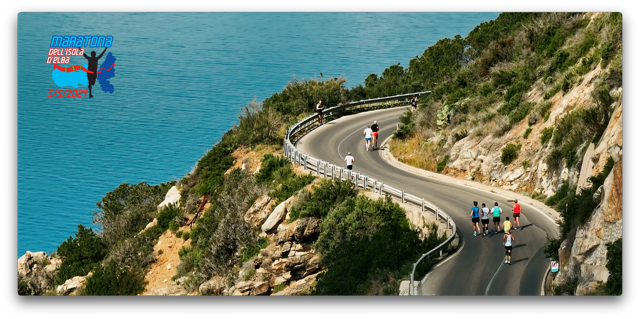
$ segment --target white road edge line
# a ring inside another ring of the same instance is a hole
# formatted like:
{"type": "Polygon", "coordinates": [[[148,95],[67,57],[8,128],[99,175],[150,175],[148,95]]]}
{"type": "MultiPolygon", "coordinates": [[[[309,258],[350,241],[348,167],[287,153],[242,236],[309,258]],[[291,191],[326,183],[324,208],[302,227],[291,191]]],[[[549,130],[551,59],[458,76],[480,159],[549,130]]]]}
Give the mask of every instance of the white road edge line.
{"type": "Polygon", "coordinates": [[[503,259],[500,266],[495,273],[489,283],[487,287],[485,292],[485,296],[487,296],[493,281],[505,263],[504,264],[504,260],[507,258],[505,256],[505,259],[503,259]]]}

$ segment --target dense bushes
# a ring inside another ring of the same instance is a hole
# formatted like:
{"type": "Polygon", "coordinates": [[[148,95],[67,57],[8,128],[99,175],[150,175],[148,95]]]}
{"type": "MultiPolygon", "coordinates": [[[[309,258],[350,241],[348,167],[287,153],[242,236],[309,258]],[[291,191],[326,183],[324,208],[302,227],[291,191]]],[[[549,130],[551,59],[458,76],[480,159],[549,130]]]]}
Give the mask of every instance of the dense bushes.
{"type": "Polygon", "coordinates": [[[411,270],[410,265],[423,253],[434,247],[441,241],[434,232],[425,241],[421,241],[416,230],[412,229],[403,210],[389,199],[374,201],[363,196],[347,198],[324,218],[321,227],[321,233],[316,243],[316,247],[323,256],[323,265],[329,270],[319,276],[314,295],[352,295],[397,294],[397,287],[378,290],[372,285],[372,281],[387,281],[407,275],[411,270]],[[379,274],[386,274],[386,278],[379,278],[379,274]]]}
{"type": "Polygon", "coordinates": [[[322,100],[325,107],[334,106],[347,101],[348,90],[344,88],[345,79],[341,77],[324,81],[315,79],[305,80],[306,79],[299,80],[295,79],[287,84],[284,88],[281,93],[275,93],[264,101],[263,110],[273,110],[280,114],[284,117],[285,121],[290,123],[299,115],[311,112],[315,112],[315,107],[319,100],[322,100]]]}
{"type": "Polygon", "coordinates": [[[604,294],[609,295],[621,295],[623,286],[622,276],[623,274],[622,269],[623,265],[622,254],[622,237],[614,242],[607,244],[607,262],[606,266],[609,272],[609,276],[605,285],[604,290],[604,294]]]}
{"type": "Polygon", "coordinates": [[[222,143],[218,143],[204,156],[198,161],[192,178],[195,178],[196,182],[196,186],[191,190],[195,195],[200,196],[210,192],[221,184],[224,173],[234,164],[234,159],[231,155],[232,149],[222,143]]]}
{"type": "Polygon", "coordinates": [[[400,121],[402,124],[399,129],[395,130],[393,134],[394,137],[400,139],[405,139],[411,136],[415,133],[415,125],[413,122],[413,112],[407,111],[400,117],[400,121]]]}
{"type": "Polygon", "coordinates": [[[104,296],[113,295],[136,295],[142,293],[145,285],[144,278],[144,272],[138,272],[124,266],[118,265],[116,262],[112,261],[105,265],[98,267],[94,274],[88,278],[86,286],[84,290],[84,295],[100,295],[104,296]]]}
{"type": "Polygon", "coordinates": [[[349,181],[333,180],[324,180],[318,185],[314,187],[314,191],[306,197],[301,198],[292,209],[291,216],[291,220],[306,217],[317,217],[322,218],[326,217],[333,208],[345,200],[356,196],[358,192],[353,183],[349,181]]]}
{"type": "Polygon", "coordinates": [[[180,219],[183,213],[181,209],[175,205],[169,204],[160,211],[157,216],[158,223],[157,224],[162,231],[164,231],[172,226],[172,223],[177,226],[176,219],[180,219]]]}
{"type": "Polygon", "coordinates": [[[94,212],[94,218],[93,222],[102,226],[102,230],[100,236],[107,247],[112,247],[120,240],[127,238],[139,232],[153,219],[153,215],[157,210],[157,205],[163,201],[166,193],[171,188],[174,183],[166,183],[154,186],[150,186],[145,181],[136,185],[126,184],[122,184],[112,191],[106,194],[102,199],[103,200],[95,205],[102,211],[94,212]]]}
{"type": "Polygon", "coordinates": [[[91,228],[86,228],[82,225],[78,225],[78,230],[74,238],[70,237],[57,248],[58,256],[62,259],[62,263],[56,274],[56,285],[63,284],[66,280],[76,276],[84,276],[96,268],[105,257],[107,253],[106,245],[102,241],[93,231],[91,228]]]}
{"type": "Polygon", "coordinates": [[[258,235],[243,221],[244,214],[259,195],[265,193],[265,188],[257,183],[256,178],[252,174],[236,169],[226,176],[221,186],[217,189],[216,196],[211,198],[211,207],[199,218],[197,223],[190,233],[191,247],[180,252],[181,263],[178,267],[177,277],[188,275],[190,283],[187,288],[194,289],[201,283],[210,278],[215,274],[222,275],[228,274],[232,268],[242,257],[241,251],[247,247],[258,245],[258,235]]]}

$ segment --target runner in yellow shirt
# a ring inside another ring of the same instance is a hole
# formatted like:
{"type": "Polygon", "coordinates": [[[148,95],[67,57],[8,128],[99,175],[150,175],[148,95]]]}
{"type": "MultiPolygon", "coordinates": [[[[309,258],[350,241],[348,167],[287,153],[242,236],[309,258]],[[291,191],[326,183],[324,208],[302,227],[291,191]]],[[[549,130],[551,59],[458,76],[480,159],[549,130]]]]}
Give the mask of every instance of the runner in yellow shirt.
{"type": "Polygon", "coordinates": [[[504,233],[508,233],[511,228],[512,228],[512,224],[509,220],[509,217],[506,217],[506,219],[503,224],[503,227],[504,233]]]}

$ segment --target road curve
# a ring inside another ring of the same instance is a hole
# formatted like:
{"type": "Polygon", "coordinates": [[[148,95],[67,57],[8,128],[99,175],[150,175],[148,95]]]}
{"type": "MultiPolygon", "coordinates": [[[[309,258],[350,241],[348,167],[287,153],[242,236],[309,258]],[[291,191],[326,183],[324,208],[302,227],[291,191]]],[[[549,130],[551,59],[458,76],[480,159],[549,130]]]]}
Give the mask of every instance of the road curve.
{"type": "Polygon", "coordinates": [[[548,267],[548,261],[544,256],[543,250],[547,235],[556,238],[558,231],[556,225],[546,217],[522,203],[522,212],[521,222],[523,229],[514,231],[515,239],[511,265],[504,264],[505,249],[502,245],[502,234],[484,237],[478,236],[474,237],[472,225],[469,219],[470,209],[474,200],[492,207],[494,202],[498,202],[503,211],[502,222],[507,215],[512,219],[511,206],[503,196],[467,187],[414,175],[387,164],[380,156],[378,151],[366,152],[364,148],[363,129],[376,120],[380,126],[379,141],[383,141],[394,132],[399,117],[407,108],[400,107],[391,109],[372,111],[343,117],[327,123],[311,132],[298,141],[297,146],[300,150],[314,157],[345,167],[344,156],[350,151],[355,158],[354,171],[364,174],[379,181],[430,201],[450,215],[457,225],[459,235],[464,244],[464,248],[450,259],[430,272],[424,280],[419,294],[426,295],[540,295],[542,283],[548,267]]]}

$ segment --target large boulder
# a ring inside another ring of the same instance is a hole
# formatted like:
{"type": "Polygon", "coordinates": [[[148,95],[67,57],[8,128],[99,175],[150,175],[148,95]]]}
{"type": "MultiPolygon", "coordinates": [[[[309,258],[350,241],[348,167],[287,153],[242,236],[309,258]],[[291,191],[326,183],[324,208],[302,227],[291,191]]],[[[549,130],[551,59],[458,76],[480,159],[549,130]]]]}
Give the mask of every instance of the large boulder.
{"type": "Polygon", "coordinates": [[[78,292],[80,288],[85,286],[88,277],[92,275],[92,271],[86,276],[76,276],[67,280],[66,280],[64,284],[60,285],[56,288],[56,293],[59,295],[74,295],[78,292]]]}
{"type": "Polygon", "coordinates": [[[254,228],[259,228],[263,224],[265,220],[269,215],[269,211],[272,203],[272,198],[266,195],[263,195],[254,202],[254,203],[244,215],[244,221],[251,225],[254,228]]]}
{"type": "Polygon", "coordinates": [[[301,295],[308,294],[312,291],[312,287],[316,280],[317,274],[312,275],[308,276],[299,280],[291,282],[286,288],[272,295],[301,295]]]}
{"type": "Polygon", "coordinates": [[[18,280],[19,284],[18,289],[18,293],[22,295],[39,295],[53,288],[55,278],[55,274],[63,260],[56,257],[49,256],[44,252],[37,252],[33,253],[28,251],[25,255],[21,256],[18,260],[18,280]]]}
{"type": "Polygon", "coordinates": [[[269,233],[273,232],[277,227],[283,220],[295,199],[295,196],[293,196],[278,205],[269,216],[261,227],[262,231],[269,233]]]}
{"type": "Polygon", "coordinates": [[[268,282],[266,281],[257,281],[259,282],[255,282],[251,291],[250,295],[264,295],[268,293],[270,287],[268,282]]]}
{"type": "Polygon", "coordinates": [[[167,193],[163,202],[161,202],[158,206],[157,205],[158,211],[160,211],[165,207],[170,204],[173,204],[179,207],[180,203],[181,194],[180,196],[180,190],[177,186],[173,186],[167,193]]]}
{"type": "Polygon", "coordinates": [[[223,295],[226,288],[224,277],[216,276],[211,279],[203,283],[199,287],[199,293],[202,295],[223,295]]]}
{"type": "Polygon", "coordinates": [[[314,217],[305,217],[300,219],[293,222],[280,230],[277,235],[277,242],[280,244],[287,242],[295,241],[302,242],[315,239],[319,235],[320,231],[320,227],[321,219],[314,217]]]}

